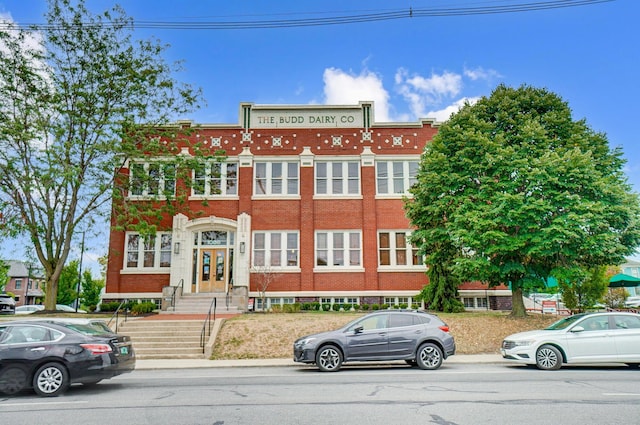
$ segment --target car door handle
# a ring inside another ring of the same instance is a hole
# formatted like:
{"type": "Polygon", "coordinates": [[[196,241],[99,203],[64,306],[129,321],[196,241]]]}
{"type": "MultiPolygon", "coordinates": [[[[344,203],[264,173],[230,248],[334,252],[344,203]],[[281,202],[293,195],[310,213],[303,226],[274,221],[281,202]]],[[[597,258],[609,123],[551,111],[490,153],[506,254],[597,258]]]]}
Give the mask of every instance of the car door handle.
{"type": "Polygon", "coordinates": [[[37,348],[33,348],[29,351],[35,352],[33,351],[44,351],[45,349],[45,347],[35,347],[37,348]]]}

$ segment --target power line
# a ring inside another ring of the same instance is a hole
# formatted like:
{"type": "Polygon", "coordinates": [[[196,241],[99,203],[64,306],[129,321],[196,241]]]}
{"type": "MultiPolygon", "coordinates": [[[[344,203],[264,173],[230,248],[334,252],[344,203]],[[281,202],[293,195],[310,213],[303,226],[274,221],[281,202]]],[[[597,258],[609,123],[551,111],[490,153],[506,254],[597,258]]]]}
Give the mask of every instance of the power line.
{"type": "MultiPolygon", "coordinates": [[[[403,19],[483,15],[525,12],[583,6],[611,2],[616,0],[553,0],[505,5],[469,7],[451,7],[411,8],[368,13],[347,13],[330,17],[295,19],[256,20],[232,21],[162,21],[132,20],[132,27],[142,29],[199,30],[233,30],[262,29],[341,25],[403,19]]],[[[63,28],[57,24],[27,23],[17,25],[4,22],[0,24],[0,30],[22,29],[41,30],[53,30],[63,28]]],[[[110,26],[108,22],[97,24],[85,22],[77,25],[82,27],[101,26],[110,26]]]]}

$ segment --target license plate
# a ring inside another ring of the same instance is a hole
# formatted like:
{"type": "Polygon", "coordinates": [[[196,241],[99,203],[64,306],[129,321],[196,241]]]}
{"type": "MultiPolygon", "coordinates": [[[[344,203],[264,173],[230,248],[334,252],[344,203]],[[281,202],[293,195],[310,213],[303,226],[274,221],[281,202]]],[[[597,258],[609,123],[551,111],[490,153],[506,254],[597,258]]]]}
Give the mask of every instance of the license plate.
{"type": "Polygon", "coordinates": [[[123,355],[128,355],[129,352],[128,347],[124,346],[126,347],[120,347],[120,354],[123,355]]]}

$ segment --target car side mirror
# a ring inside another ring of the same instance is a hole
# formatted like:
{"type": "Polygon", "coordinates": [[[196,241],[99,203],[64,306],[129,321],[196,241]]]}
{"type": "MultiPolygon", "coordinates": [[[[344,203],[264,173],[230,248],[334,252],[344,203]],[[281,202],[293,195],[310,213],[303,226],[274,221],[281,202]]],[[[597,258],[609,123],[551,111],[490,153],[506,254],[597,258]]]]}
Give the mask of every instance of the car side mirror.
{"type": "Polygon", "coordinates": [[[362,327],[364,326],[359,326],[355,328],[354,329],[354,333],[357,334],[362,332],[364,328],[362,327]]]}
{"type": "Polygon", "coordinates": [[[580,326],[576,326],[571,329],[571,332],[576,333],[585,331],[584,327],[580,326]]]}

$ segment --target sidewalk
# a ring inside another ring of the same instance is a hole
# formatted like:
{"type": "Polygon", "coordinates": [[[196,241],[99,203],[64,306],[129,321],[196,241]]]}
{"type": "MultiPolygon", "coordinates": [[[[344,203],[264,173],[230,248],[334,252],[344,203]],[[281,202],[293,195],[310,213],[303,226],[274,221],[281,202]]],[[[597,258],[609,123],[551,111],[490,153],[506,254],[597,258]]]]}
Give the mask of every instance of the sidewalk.
{"type": "MultiPolygon", "coordinates": [[[[137,359],[136,364],[136,370],[168,369],[195,368],[248,367],[293,366],[303,367],[305,364],[295,362],[291,359],[254,359],[232,360],[183,359],[153,359],[143,360],[137,359]]],[[[454,363],[507,363],[499,354],[480,354],[478,355],[454,355],[445,360],[443,364],[454,363]]],[[[393,364],[398,362],[387,362],[393,364]]],[[[354,364],[363,364],[361,363],[351,363],[354,364]]],[[[384,362],[376,362],[379,364],[384,362]]]]}

